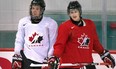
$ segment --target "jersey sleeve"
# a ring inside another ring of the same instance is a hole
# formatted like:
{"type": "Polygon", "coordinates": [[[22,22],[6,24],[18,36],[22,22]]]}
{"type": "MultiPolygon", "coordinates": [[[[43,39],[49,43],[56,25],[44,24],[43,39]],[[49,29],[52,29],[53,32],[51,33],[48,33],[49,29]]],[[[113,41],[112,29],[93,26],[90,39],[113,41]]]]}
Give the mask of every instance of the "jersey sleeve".
{"type": "Polygon", "coordinates": [[[49,28],[48,30],[49,34],[48,32],[49,40],[49,46],[48,57],[52,55],[53,55],[53,46],[56,40],[57,35],[57,31],[58,27],[57,22],[52,19],[51,18],[49,28]]]}
{"type": "Polygon", "coordinates": [[[24,26],[23,28],[24,25],[22,20],[20,20],[18,25],[18,29],[16,35],[15,43],[15,47],[14,50],[15,54],[19,54],[20,56],[20,50],[24,49],[23,48],[24,42],[24,33],[25,35],[24,30],[24,26]]]}
{"type": "Polygon", "coordinates": [[[97,53],[101,54],[104,50],[104,49],[99,40],[99,38],[97,34],[96,28],[93,22],[93,51],[94,49],[97,53]]]}
{"type": "Polygon", "coordinates": [[[61,24],[58,29],[58,35],[56,41],[54,45],[54,54],[53,52],[54,56],[61,57],[64,51],[68,37],[69,31],[67,30],[69,29],[65,27],[67,26],[65,26],[62,24],[61,24]]]}

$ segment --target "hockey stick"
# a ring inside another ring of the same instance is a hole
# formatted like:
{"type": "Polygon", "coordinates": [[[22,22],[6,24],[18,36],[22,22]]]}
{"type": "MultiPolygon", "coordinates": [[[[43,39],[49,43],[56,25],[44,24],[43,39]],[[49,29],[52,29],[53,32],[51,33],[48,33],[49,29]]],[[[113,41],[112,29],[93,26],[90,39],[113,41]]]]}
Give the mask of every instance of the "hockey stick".
{"type": "MultiPolygon", "coordinates": [[[[76,64],[68,63],[64,63],[59,65],[60,66],[76,66],[85,65],[83,66],[90,65],[111,65],[108,63],[74,63],[76,64]]],[[[35,64],[31,63],[30,67],[37,67],[48,66],[48,64],[35,64]]]]}

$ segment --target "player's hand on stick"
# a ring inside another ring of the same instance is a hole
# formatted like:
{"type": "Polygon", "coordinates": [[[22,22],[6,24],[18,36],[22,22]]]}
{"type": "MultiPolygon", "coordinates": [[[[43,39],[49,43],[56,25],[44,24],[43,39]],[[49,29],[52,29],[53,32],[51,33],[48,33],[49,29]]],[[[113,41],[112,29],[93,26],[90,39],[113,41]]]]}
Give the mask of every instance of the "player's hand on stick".
{"type": "Polygon", "coordinates": [[[59,58],[58,58],[54,56],[53,56],[49,58],[48,61],[48,68],[51,69],[57,69],[59,64],[59,58]]]}
{"type": "MultiPolygon", "coordinates": [[[[108,63],[112,66],[110,67],[113,68],[115,67],[115,60],[113,56],[112,56],[108,50],[105,50],[103,54],[100,55],[102,60],[106,63],[108,63]]],[[[107,64],[106,66],[109,68],[109,66],[107,64]]]]}
{"type": "MultiPolygon", "coordinates": [[[[46,58],[44,58],[43,64],[47,64],[48,58],[47,56],[46,58]]],[[[48,66],[42,66],[41,69],[48,69],[48,66]]]]}
{"type": "Polygon", "coordinates": [[[22,67],[22,57],[20,55],[16,54],[14,56],[13,54],[12,65],[12,69],[21,69],[22,67]]]}

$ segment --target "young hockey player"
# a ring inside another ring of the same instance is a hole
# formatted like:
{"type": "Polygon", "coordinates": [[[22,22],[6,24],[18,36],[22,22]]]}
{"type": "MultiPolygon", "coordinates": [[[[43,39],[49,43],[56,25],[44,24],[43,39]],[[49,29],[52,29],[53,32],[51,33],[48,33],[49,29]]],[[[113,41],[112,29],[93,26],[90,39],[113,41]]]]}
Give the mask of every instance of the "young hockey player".
{"type": "MultiPolygon", "coordinates": [[[[115,61],[113,57],[113,55],[112,57],[108,50],[104,49],[102,45],[100,44],[96,30],[96,29],[95,25],[93,21],[89,19],[85,19],[81,17],[82,13],[82,9],[81,6],[78,1],[71,1],[68,6],[67,8],[67,12],[70,18],[70,19],[64,22],[60,25],[58,30],[58,34],[54,47],[54,51],[53,55],[55,55],[48,60],[49,64],[52,68],[52,69],[56,69],[58,65],[59,59],[60,57],[60,62],[63,63],[74,63],[72,64],[79,63],[92,63],[93,61],[92,54],[92,50],[95,50],[100,56],[103,61],[112,65],[111,66],[113,69],[115,66],[115,61]]],[[[75,69],[72,67],[64,67],[66,68],[61,68],[64,69],[75,69]]],[[[76,69],[79,69],[84,66],[82,65],[78,66],[77,65],[76,69]]]]}
{"type": "Polygon", "coordinates": [[[43,63],[45,58],[52,55],[53,53],[53,46],[55,42],[57,34],[57,28],[58,26],[55,20],[51,19],[53,18],[43,16],[45,8],[45,4],[44,0],[32,0],[31,4],[30,5],[30,16],[28,16],[23,18],[19,21],[18,30],[16,35],[15,44],[13,60],[12,65],[12,69],[41,69],[41,67],[33,67],[35,68],[30,67],[30,64],[33,63],[35,64],[38,63],[42,64],[43,63]]]}

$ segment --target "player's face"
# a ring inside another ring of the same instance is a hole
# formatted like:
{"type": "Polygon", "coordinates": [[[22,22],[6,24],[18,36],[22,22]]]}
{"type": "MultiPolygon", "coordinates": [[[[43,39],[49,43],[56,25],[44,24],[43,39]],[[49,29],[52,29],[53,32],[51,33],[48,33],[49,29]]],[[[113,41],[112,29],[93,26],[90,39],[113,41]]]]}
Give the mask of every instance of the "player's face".
{"type": "Polygon", "coordinates": [[[70,9],[69,16],[75,21],[79,21],[80,19],[80,14],[78,10],[76,9],[70,9]]]}
{"type": "Polygon", "coordinates": [[[31,10],[32,14],[32,16],[36,16],[34,17],[38,16],[36,17],[40,16],[41,11],[41,7],[39,6],[33,5],[31,10]]]}

